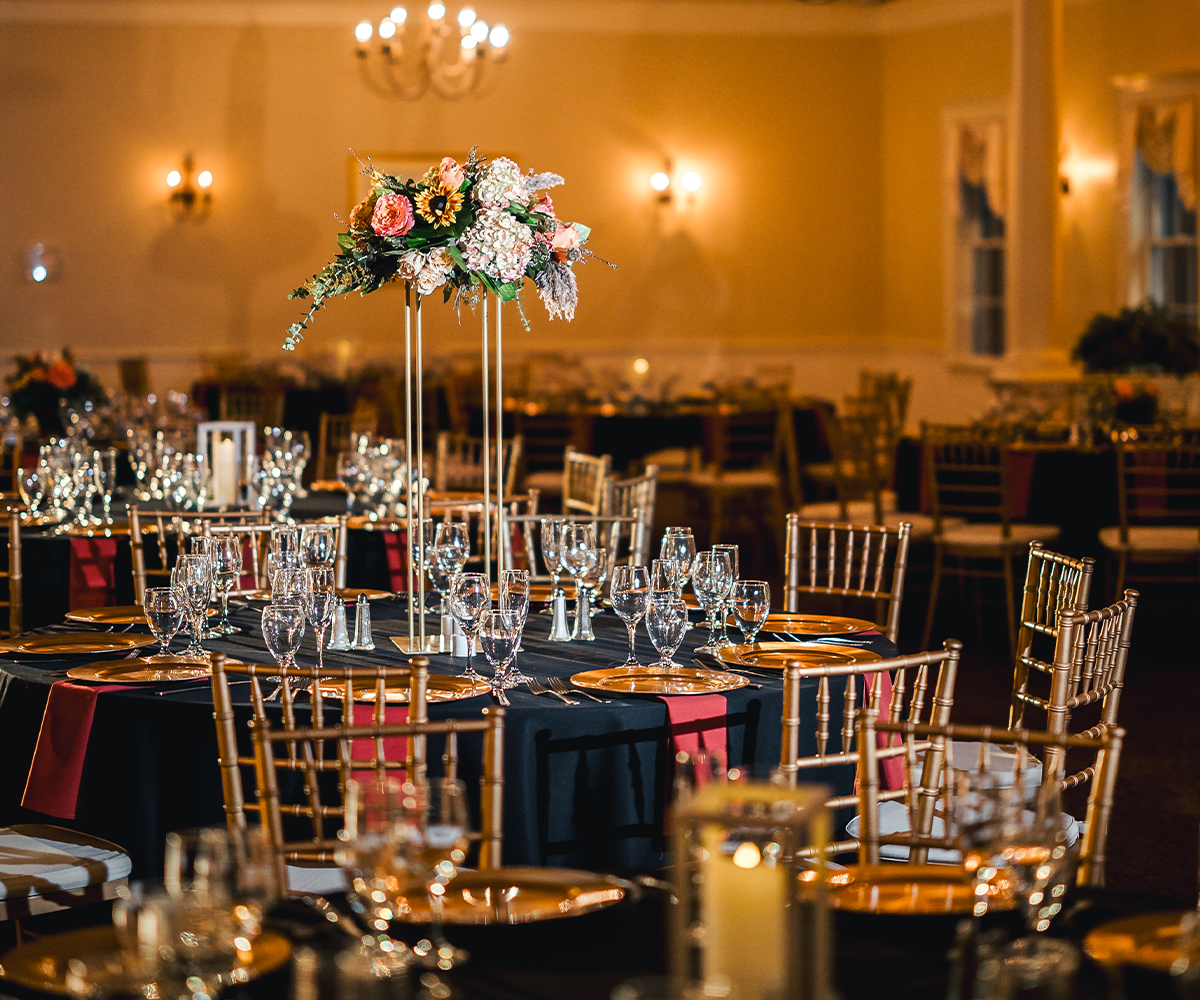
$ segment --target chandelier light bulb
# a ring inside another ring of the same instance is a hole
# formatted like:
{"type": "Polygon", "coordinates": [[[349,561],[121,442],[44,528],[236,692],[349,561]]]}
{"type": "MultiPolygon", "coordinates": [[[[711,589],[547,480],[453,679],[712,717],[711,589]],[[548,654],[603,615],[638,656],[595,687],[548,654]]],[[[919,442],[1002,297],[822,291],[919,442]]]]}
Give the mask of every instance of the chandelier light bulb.
{"type": "Polygon", "coordinates": [[[669,187],[670,181],[669,176],[664,172],[659,171],[653,174],[650,179],[650,183],[653,189],[660,192],[665,190],[669,187]]]}
{"type": "Polygon", "coordinates": [[[396,27],[394,22],[389,18],[385,18],[381,20],[378,30],[379,39],[386,40],[391,39],[396,34],[396,27]]]}
{"type": "Polygon", "coordinates": [[[475,38],[476,42],[483,42],[488,38],[489,28],[487,22],[480,20],[476,20],[471,27],[471,35],[475,38]]]}
{"type": "Polygon", "coordinates": [[[504,48],[507,44],[510,36],[507,28],[502,25],[496,25],[491,30],[489,36],[489,41],[493,48],[500,49],[504,48]]]}
{"type": "Polygon", "coordinates": [[[463,28],[469,28],[476,20],[476,13],[471,7],[466,7],[461,10],[457,17],[458,24],[463,28]]]}
{"type": "Polygon", "coordinates": [[[478,43],[472,34],[468,34],[463,36],[460,43],[463,50],[470,51],[475,49],[478,43]]]}
{"type": "Polygon", "coordinates": [[[37,264],[31,269],[30,276],[34,282],[40,283],[45,281],[48,276],[48,269],[42,264],[37,264]]]}
{"type": "Polygon", "coordinates": [[[360,21],[355,29],[355,35],[356,39],[360,44],[364,44],[371,39],[373,32],[373,25],[368,21],[360,21]]]}
{"type": "Polygon", "coordinates": [[[694,192],[700,189],[702,182],[701,178],[696,172],[687,172],[682,176],[681,181],[684,188],[690,192],[694,192]]]}
{"type": "Polygon", "coordinates": [[[200,188],[206,188],[210,187],[213,181],[212,171],[204,170],[197,175],[197,183],[200,188]]]}
{"type": "Polygon", "coordinates": [[[166,180],[169,187],[174,188],[178,186],[182,179],[181,173],[177,170],[171,170],[167,175],[166,180]]]}
{"type": "Polygon", "coordinates": [[[446,11],[444,4],[436,2],[429,5],[427,12],[429,18],[434,21],[439,21],[444,18],[446,11]]]}
{"type": "Polygon", "coordinates": [[[390,14],[390,18],[395,25],[403,25],[407,19],[407,10],[402,6],[398,6],[393,8],[390,14]]]}

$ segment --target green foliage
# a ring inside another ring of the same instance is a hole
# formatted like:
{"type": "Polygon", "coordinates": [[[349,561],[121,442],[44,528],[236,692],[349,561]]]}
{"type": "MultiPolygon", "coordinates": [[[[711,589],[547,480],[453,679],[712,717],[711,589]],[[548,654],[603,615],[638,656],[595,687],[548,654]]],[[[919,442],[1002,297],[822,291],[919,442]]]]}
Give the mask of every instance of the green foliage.
{"type": "Polygon", "coordinates": [[[1149,302],[1138,307],[1124,307],[1117,315],[1097,314],[1091,321],[1073,351],[1073,359],[1082,362],[1086,372],[1093,373],[1187,374],[1200,369],[1200,334],[1195,325],[1169,315],[1163,307],[1149,302]]]}

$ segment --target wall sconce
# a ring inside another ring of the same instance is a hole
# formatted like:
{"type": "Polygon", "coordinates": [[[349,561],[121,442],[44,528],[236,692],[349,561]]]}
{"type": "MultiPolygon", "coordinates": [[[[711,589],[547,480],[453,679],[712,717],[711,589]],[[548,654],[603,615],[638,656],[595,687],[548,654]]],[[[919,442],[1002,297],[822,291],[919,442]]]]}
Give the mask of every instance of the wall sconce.
{"type": "Polygon", "coordinates": [[[1073,149],[1061,160],[1059,181],[1062,194],[1066,195],[1084,188],[1094,183],[1105,183],[1114,181],[1117,173],[1117,163],[1115,157],[1091,157],[1083,155],[1073,149]]]}
{"type": "Polygon", "coordinates": [[[167,184],[171,191],[169,201],[176,219],[181,220],[188,218],[201,222],[210,213],[212,201],[211,186],[214,178],[210,170],[202,170],[196,175],[194,185],[192,178],[194,167],[194,158],[189,154],[183,159],[182,170],[171,170],[166,177],[167,184]]]}
{"type": "MultiPolygon", "coordinates": [[[[665,169],[652,174],[649,181],[652,189],[659,194],[657,199],[660,204],[667,205],[673,201],[672,189],[672,164],[669,159],[664,165],[665,169]]],[[[697,192],[702,186],[702,179],[699,174],[693,171],[687,171],[679,179],[679,185],[690,194],[697,192]]]]}
{"type": "Polygon", "coordinates": [[[48,247],[39,242],[32,245],[25,252],[25,265],[24,272],[26,279],[35,283],[41,284],[58,279],[61,275],[61,253],[57,249],[48,247]]]}

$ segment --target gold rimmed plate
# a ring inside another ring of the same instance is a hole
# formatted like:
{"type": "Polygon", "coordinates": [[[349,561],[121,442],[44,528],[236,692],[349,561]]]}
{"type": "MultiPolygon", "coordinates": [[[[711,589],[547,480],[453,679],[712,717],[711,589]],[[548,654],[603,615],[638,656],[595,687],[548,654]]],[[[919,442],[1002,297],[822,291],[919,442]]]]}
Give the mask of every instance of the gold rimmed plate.
{"type": "Polygon", "coordinates": [[[23,635],[0,641],[0,654],[50,656],[62,657],[95,654],[112,654],[125,653],[159,643],[153,635],[122,633],[117,634],[81,631],[23,635]]]}
{"type": "Polygon", "coordinates": [[[1084,940],[1084,950],[1098,964],[1109,967],[1132,966],[1169,974],[1176,962],[1186,957],[1180,947],[1180,925],[1185,911],[1172,910],[1124,917],[1103,923],[1088,933],[1084,940]]]}
{"type": "MultiPolygon", "coordinates": [[[[110,626],[140,624],[147,624],[143,606],[135,605],[76,609],[68,612],[65,616],[65,620],[81,623],[110,626]]],[[[206,611],[209,618],[216,615],[216,609],[211,608],[206,611]]]]}
{"type": "Polygon", "coordinates": [[[746,677],[726,672],[685,667],[676,667],[668,670],[645,666],[633,667],[619,667],[582,672],[571,677],[571,685],[612,694],[663,695],[693,695],[719,693],[743,687],[750,683],[746,677]]]}
{"type": "MultiPolygon", "coordinates": [[[[620,882],[591,872],[535,867],[514,867],[459,873],[447,883],[444,899],[444,920],[451,925],[487,925],[528,923],[581,915],[614,905],[624,897],[625,891],[620,882]]],[[[427,923],[431,919],[426,895],[415,894],[398,908],[398,919],[411,923],[427,923]]]]}
{"type": "MultiPolygon", "coordinates": [[[[827,878],[829,905],[835,909],[849,912],[894,915],[968,915],[972,913],[976,900],[974,881],[961,865],[934,865],[884,864],[880,865],[851,865],[844,870],[831,872],[827,878]]],[[[1015,904],[1011,894],[1005,889],[989,897],[988,909],[992,911],[1012,910],[1015,904]]],[[[812,883],[817,873],[810,871],[800,874],[801,882],[812,883]]]]}
{"type": "Polygon", "coordinates": [[[751,644],[743,644],[719,649],[716,654],[718,661],[734,666],[748,666],[763,668],[783,669],[788,661],[798,660],[808,667],[842,666],[878,662],[883,657],[874,651],[852,647],[818,643],[758,642],[751,644]]]}
{"type": "MultiPolygon", "coordinates": [[[[142,985],[126,966],[114,927],[108,925],[41,936],[8,951],[0,960],[0,979],[39,993],[65,997],[78,996],[67,985],[68,963],[76,958],[88,969],[85,978],[91,996],[138,996],[142,985]]],[[[237,980],[245,982],[277,970],[288,962],[292,951],[288,941],[278,934],[264,930],[254,941],[251,950],[237,952],[229,970],[237,980]]]]}
{"type": "MultiPolygon", "coordinates": [[[[820,636],[848,635],[875,630],[879,627],[875,623],[865,620],[845,617],[797,614],[770,614],[762,627],[761,631],[797,635],[820,636]]],[[[727,624],[736,625],[736,620],[731,615],[727,624]]]]}
{"type": "MultiPolygon", "coordinates": [[[[488,693],[491,687],[484,681],[465,677],[429,674],[427,681],[427,700],[431,702],[443,702],[463,700],[488,693]]],[[[408,679],[400,678],[385,684],[385,699],[388,704],[408,702],[410,690],[408,679]]],[[[376,685],[369,681],[354,684],[355,701],[372,703],[376,701],[376,685]]],[[[326,680],[321,683],[321,694],[327,698],[341,698],[344,682],[326,680]]]]}
{"type": "MultiPolygon", "coordinates": [[[[210,677],[212,672],[211,659],[190,659],[183,656],[162,657],[150,657],[113,661],[103,661],[70,668],[65,675],[70,679],[95,683],[122,684],[152,684],[195,680],[210,677]]],[[[226,664],[240,665],[242,661],[226,658],[226,664]]]]}

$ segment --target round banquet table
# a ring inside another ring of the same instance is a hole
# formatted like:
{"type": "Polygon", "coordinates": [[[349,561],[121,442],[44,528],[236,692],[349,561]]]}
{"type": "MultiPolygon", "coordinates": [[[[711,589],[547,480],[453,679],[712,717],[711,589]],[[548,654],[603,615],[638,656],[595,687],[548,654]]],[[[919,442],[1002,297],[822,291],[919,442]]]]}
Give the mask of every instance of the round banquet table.
{"type": "MultiPolygon", "coordinates": [[[[546,865],[605,871],[654,869],[667,863],[663,824],[672,749],[666,703],[654,697],[614,698],[603,704],[580,697],[578,706],[512,689],[505,724],[504,862],[511,865],[546,865]]],[[[166,831],[224,821],[210,686],[204,680],[112,690],[97,697],[74,819],[52,820],[106,838],[130,850],[136,876],[157,873],[166,831]]],[[[51,685],[88,657],[74,659],[0,658],[0,754],[8,766],[0,770],[0,823],[47,819],[20,806],[51,685]]],[[[776,766],[780,749],[782,684],[773,674],[726,693],[729,766],[776,766]]],[[[593,618],[596,642],[547,643],[550,617],[531,612],[517,664],[529,675],[563,677],[625,659],[626,628],[610,611],[593,618]]],[[[327,665],[401,664],[405,658],[387,637],[407,634],[407,609],[402,598],[372,602],[374,652],[325,653],[327,665]]],[[[230,616],[244,631],[204,645],[248,662],[270,663],[257,623],[262,605],[240,605],[230,616]]],[[[461,701],[429,704],[432,719],[475,716],[492,701],[484,695],[461,701]]],[[[460,741],[460,774],[475,790],[480,767],[481,737],[460,741]]],[[[801,754],[815,754],[815,678],[804,682],[803,696],[810,706],[801,729],[801,754]]],[[[239,733],[248,741],[249,689],[245,682],[232,688],[239,733]]],[[[817,779],[844,794],[852,789],[852,767],[824,768],[817,779]]],[[[690,631],[675,661],[687,666],[707,629],[690,631]]],[[[430,671],[455,675],[463,669],[463,660],[434,654],[430,671]]],[[[895,647],[882,635],[863,640],[883,656],[895,655],[895,647]]],[[[311,629],[300,654],[300,663],[312,663],[315,653],[311,629]]],[[[430,739],[430,769],[440,769],[441,747],[430,739]]],[[[644,662],[651,651],[644,630],[639,631],[638,653],[644,662]]],[[[838,705],[843,691],[835,678],[830,694],[838,705]]],[[[297,721],[303,723],[306,694],[300,696],[297,721]]],[[[839,749],[835,725],[829,751],[839,749]]],[[[428,617],[428,630],[437,633],[436,618],[428,617]]]]}

